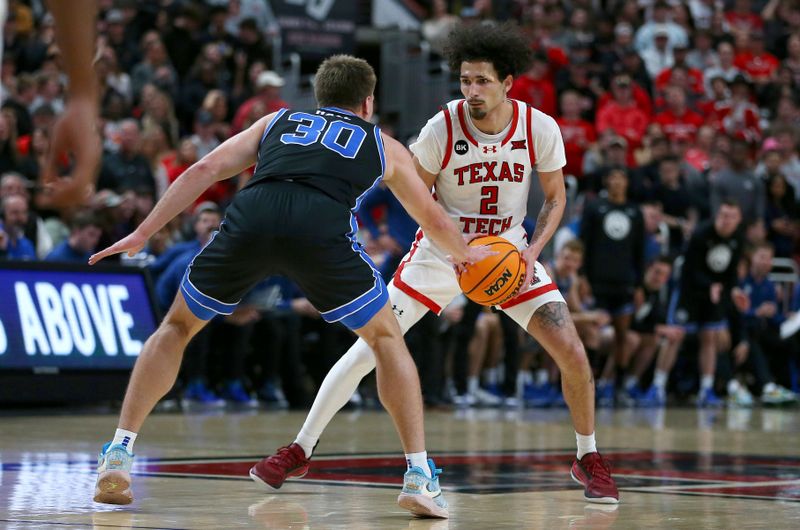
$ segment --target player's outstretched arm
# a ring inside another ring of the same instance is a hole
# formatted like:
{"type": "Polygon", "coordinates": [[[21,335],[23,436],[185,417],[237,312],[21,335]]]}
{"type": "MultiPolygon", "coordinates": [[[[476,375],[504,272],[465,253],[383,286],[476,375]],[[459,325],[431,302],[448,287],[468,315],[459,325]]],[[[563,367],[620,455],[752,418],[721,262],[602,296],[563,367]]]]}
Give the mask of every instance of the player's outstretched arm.
{"type": "Polygon", "coordinates": [[[91,257],[88,263],[93,265],[107,256],[124,252],[133,255],[140,250],[147,240],[173,218],[188,207],[207,189],[216,182],[237,175],[256,162],[259,145],[265,129],[274,117],[275,112],[255,122],[252,126],[227,140],[180,175],[157,203],[152,211],[132,234],[91,257]]]}
{"type": "Polygon", "coordinates": [[[384,135],[383,137],[387,156],[387,167],[384,181],[410,215],[417,221],[428,237],[449,254],[454,263],[473,263],[495,253],[484,247],[468,247],[458,229],[442,208],[433,200],[430,190],[415,169],[411,156],[404,146],[397,141],[384,135]]]}

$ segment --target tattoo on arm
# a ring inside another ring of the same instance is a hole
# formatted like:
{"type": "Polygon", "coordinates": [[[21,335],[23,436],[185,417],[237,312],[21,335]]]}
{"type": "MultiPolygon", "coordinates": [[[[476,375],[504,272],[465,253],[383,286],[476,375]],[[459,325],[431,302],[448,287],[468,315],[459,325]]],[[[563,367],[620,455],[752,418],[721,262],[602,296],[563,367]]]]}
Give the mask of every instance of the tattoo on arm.
{"type": "Polygon", "coordinates": [[[567,325],[568,319],[568,310],[566,304],[559,302],[550,302],[545,304],[535,311],[533,317],[542,328],[551,329],[562,329],[567,325]]]}
{"type": "Polygon", "coordinates": [[[535,230],[531,240],[532,244],[540,239],[545,230],[548,225],[550,216],[552,212],[558,204],[556,200],[545,200],[537,219],[535,230]]]}

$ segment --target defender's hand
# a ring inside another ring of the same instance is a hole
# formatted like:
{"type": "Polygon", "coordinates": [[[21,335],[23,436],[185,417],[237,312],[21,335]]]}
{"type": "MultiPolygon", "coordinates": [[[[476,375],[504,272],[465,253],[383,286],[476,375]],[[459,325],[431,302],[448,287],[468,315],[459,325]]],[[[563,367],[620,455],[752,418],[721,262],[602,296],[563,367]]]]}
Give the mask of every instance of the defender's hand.
{"type": "Polygon", "coordinates": [[[148,238],[141,234],[135,231],[111,246],[91,256],[88,264],[93,265],[105,258],[109,256],[121,253],[126,252],[129,257],[136,255],[144,246],[148,238]]]}

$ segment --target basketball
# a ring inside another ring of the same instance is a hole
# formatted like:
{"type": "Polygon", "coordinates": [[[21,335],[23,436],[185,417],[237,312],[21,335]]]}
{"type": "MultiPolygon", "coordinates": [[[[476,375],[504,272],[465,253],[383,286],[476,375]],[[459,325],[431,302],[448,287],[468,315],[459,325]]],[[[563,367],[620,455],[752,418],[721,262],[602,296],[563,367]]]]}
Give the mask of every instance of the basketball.
{"type": "Polygon", "coordinates": [[[485,245],[498,253],[467,267],[466,271],[460,274],[458,279],[460,287],[466,296],[471,300],[481,305],[490,306],[501,304],[515,296],[521,287],[526,273],[525,263],[516,247],[507,240],[498,236],[483,236],[470,241],[469,246],[478,246],[485,245]]]}

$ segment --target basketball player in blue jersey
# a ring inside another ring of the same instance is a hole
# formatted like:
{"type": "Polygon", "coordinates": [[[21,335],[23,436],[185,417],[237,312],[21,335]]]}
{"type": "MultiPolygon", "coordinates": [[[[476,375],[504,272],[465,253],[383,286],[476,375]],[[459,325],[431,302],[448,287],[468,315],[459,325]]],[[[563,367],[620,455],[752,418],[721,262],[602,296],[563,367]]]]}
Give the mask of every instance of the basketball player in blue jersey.
{"type": "MultiPolygon", "coordinates": [[[[361,59],[342,55],[325,60],[316,74],[315,93],[320,108],[307,110],[281,110],[265,117],[215,149],[178,178],[135,232],[90,258],[91,265],[115,253],[136,254],[153,234],[186,208],[209,186],[257,164],[253,177],[234,198],[219,229],[189,265],[173,305],[155,333],[147,340],[133,370],[114,438],[100,452],[95,501],[122,505],[132,502],[130,470],[136,434],[156,403],[174,384],[186,344],[215,315],[232,313],[243,296],[266,276],[281,274],[295,281],[327,322],[341,322],[362,338],[375,352],[379,396],[395,422],[409,465],[398,504],[418,516],[448,517],[447,504],[438,485],[438,471],[425,452],[422,404],[418,375],[391,309],[385,282],[354,236],[357,228],[354,213],[365,194],[382,180],[433,239],[451,255],[454,263],[473,263],[495,253],[485,247],[469,248],[458,230],[418,178],[410,156],[402,144],[384,135],[370,122],[376,78],[371,66],[361,59]]],[[[266,483],[258,465],[250,471],[254,481],[266,483]]],[[[303,454],[286,449],[285,458],[306,458],[303,454]]]]}
{"type": "MultiPolygon", "coordinates": [[[[417,171],[426,188],[434,188],[437,201],[466,234],[500,235],[519,247],[526,264],[527,278],[519,295],[499,307],[539,342],[555,361],[561,371],[563,393],[571,413],[579,451],[570,471],[573,479],[584,486],[584,496],[589,502],[616,504],[620,497],[605,459],[597,452],[595,437],[593,373],[563,297],[537,258],[559,225],[567,201],[562,169],[566,162],[563,142],[555,119],[523,103],[506,97],[515,77],[525,71],[530,58],[529,44],[515,25],[479,24],[458,27],[451,35],[444,51],[452,71],[459,72],[463,99],[450,102],[424,126],[416,143],[411,146],[417,171]],[[522,227],[531,181],[537,173],[545,198],[529,245],[522,227]]],[[[278,488],[286,478],[300,476],[308,470],[310,455],[326,425],[356,390],[361,379],[375,367],[375,357],[367,342],[359,340],[332,369],[325,379],[303,427],[290,448],[301,448],[305,456],[303,460],[286,459],[284,450],[258,464],[271,486],[278,488]]],[[[447,251],[431,240],[424,226],[389,286],[389,295],[404,333],[430,310],[437,313],[460,293],[456,275],[444,257],[447,251]]]]}

